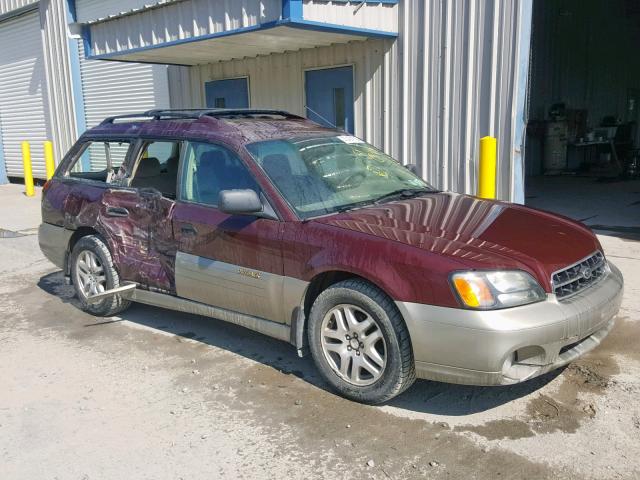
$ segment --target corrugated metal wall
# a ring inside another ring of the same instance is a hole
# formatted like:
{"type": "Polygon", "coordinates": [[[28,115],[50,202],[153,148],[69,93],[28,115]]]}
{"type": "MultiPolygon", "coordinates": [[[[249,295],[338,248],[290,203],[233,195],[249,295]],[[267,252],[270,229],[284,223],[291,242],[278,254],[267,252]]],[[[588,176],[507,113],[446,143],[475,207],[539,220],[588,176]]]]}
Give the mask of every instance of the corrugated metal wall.
{"type": "Polygon", "coordinates": [[[40,9],[41,24],[43,31],[43,45],[48,94],[50,134],[54,147],[54,158],[57,164],[77,139],[78,135],[76,121],[70,60],[70,55],[66,24],[67,15],[66,8],[66,0],[41,0],[40,9]]]}
{"type": "Polygon", "coordinates": [[[281,108],[304,116],[304,70],[314,68],[342,65],[354,65],[355,103],[354,116],[357,135],[388,150],[392,150],[392,96],[395,89],[393,84],[398,81],[393,74],[392,65],[395,54],[395,42],[388,40],[370,40],[362,42],[356,42],[245,59],[191,67],[170,67],[170,79],[171,103],[174,108],[204,106],[204,82],[217,79],[250,76],[250,106],[257,108],[281,108]]]}
{"type": "Polygon", "coordinates": [[[401,46],[402,102],[403,160],[420,165],[425,178],[441,188],[470,193],[476,192],[479,140],[484,135],[497,136],[499,153],[498,164],[498,198],[522,201],[521,131],[524,127],[524,98],[519,98],[518,86],[526,82],[527,64],[521,57],[528,54],[531,0],[468,0],[428,1],[410,0],[401,3],[401,46]],[[522,41],[527,48],[521,49],[522,41]]]}
{"type": "MultiPolygon", "coordinates": [[[[124,16],[116,20],[94,24],[91,28],[91,41],[93,54],[99,55],[139,48],[211,34],[255,26],[280,19],[282,9],[280,0],[243,0],[239,1],[203,0],[184,0],[179,2],[174,2],[143,14],[124,16]]],[[[195,43],[192,48],[198,48],[195,43]]]]}
{"type": "Polygon", "coordinates": [[[167,66],[135,63],[127,63],[85,59],[82,44],[80,50],[81,59],[80,63],[87,129],[95,126],[108,116],[142,111],[154,108],[169,108],[169,96],[167,74],[167,66]]]}
{"type": "MultiPolygon", "coordinates": [[[[170,104],[167,73],[167,66],[135,63],[127,63],[98,60],[88,60],[84,58],[84,51],[80,41],[79,49],[81,57],[80,64],[85,112],[86,126],[90,128],[100,123],[106,117],[114,115],[139,112],[155,108],[168,108],[170,104]]],[[[91,151],[91,158],[92,164],[101,165],[105,164],[104,153],[96,149],[91,151]]]]}
{"type": "Polygon", "coordinates": [[[178,0],[106,0],[76,0],[76,6],[77,22],[84,23],[102,18],[122,12],[126,12],[158,4],[163,4],[178,0]]]}
{"type": "Polygon", "coordinates": [[[35,11],[4,22],[0,23],[0,95],[0,134],[2,138],[3,155],[8,176],[23,176],[21,142],[27,139],[31,144],[32,161],[34,176],[41,178],[45,176],[43,152],[43,143],[48,137],[48,124],[46,75],[42,47],[39,13],[35,11]]]}
{"type": "Polygon", "coordinates": [[[523,201],[522,133],[524,129],[525,86],[528,69],[528,48],[532,0],[442,0],[438,1],[406,0],[399,4],[400,36],[398,40],[372,40],[192,67],[170,67],[170,86],[173,106],[204,106],[203,87],[205,81],[249,75],[252,107],[284,108],[303,115],[304,97],[303,72],[305,68],[354,64],[356,94],[356,134],[406,163],[417,163],[425,178],[437,187],[460,192],[476,193],[479,140],[484,135],[498,136],[499,159],[498,192],[499,198],[523,201]]]}
{"type": "Polygon", "coordinates": [[[307,20],[359,28],[365,28],[397,33],[398,21],[398,4],[388,3],[364,3],[357,1],[346,2],[342,0],[338,1],[326,0],[303,0],[303,18],[307,20]]]}
{"type": "Polygon", "coordinates": [[[12,11],[32,4],[37,3],[38,0],[0,0],[0,15],[7,13],[12,11]]]}

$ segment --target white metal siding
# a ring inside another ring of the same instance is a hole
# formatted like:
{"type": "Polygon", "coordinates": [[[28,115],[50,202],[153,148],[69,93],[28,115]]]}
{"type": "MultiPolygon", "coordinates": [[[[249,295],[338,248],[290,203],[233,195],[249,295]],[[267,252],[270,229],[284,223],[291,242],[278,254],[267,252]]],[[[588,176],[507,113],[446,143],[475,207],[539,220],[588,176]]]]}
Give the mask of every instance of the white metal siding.
{"type": "Polygon", "coordinates": [[[32,4],[37,3],[38,0],[0,0],[0,15],[25,7],[32,4]]]}
{"type": "Polygon", "coordinates": [[[169,108],[169,97],[167,73],[167,66],[85,59],[82,45],[80,45],[81,60],[80,64],[85,112],[86,126],[90,128],[98,124],[108,116],[139,112],[155,108],[169,108]]]}
{"type": "Polygon", "coordinates": [[[303,18],[306,20],[352,27],[378,30],[396,33],[398,29],[398,4],[384,3],[363,3],[359,0],[350,1],[304,0],[303,5],[303,18]]]}
{"type": "Polygon", "coordinates": [[[149,0],[76,0],[76,8],[77,22],[84,23],[92,21],[121,13],[139,9],[154,5],[167,3],[179,0],[157,0],[155,1],[149,0]]]}
{"type": "Polygon", "coordinates": [[[523,201],[521,146],[524,126],[524,97],[518,90],[527,74],[528,36],[526,28],[532,0],[492,0],[440,1],[406,0],[399,4],[399,40],[372,40],[185,68],[170,67],[172,99],[174,106],[204,106],[203,85],[205,81],[247,75],[250,80],[251,106],[281,108],[304,115],[303,72],[305,68],[355,64],[355,130],[357,135],[379,147],[404,163],[417,164],[424,178],[439,188],[468,193],[476,193],[479,147],[481,136],[492,135],[498,137],[498,198],[523,201]]]}
{"type": "Polygon", "coordinates": [[[396,50],[395,41],[377,39],[296,51],[192,67],[170,67],[171,104],[175,108],[204,107],[204,83],[211,80],[248,76],[250,88],[250,105],[255,108],[281,108],[304,116],[304,69],[345,65],[354,65],[354,98],[355,134],[397,155],[399,141],[392,117],[399,111],[391,106],[398,103],[392,99],[397,93],[397,77],[394,73],[396,50]]]}
{"type": "Polygon", "coordinates": [[[54,149],[54,158],[57,164],[76,140],[78,135],[73,94],[69,40],[67,36],[67,17],[66,6],[67,0],[49,0],[40,4],[41,23],[43,28],[44,52],[47,78],[49,106],[49,123],[54,149]]]}
{"type": "Polygon", "coordinates": [[[399,65],[403,79],[403,100],[401,105],[403,132],[403,161],[419,164],[425,178],[441,188],[472,193],[476,191],[479,139],[487,134],[498,137],[498,197],[505,199],[516,199],[520,186],[513,183],[518,174],[514,170],[514,159],[520,155],[520,145],[515,145],[518,140],[518,128],[524,128],[518,117],[525,115],[518,107],[518,83],[526,73],[521,71],[519,63],[520,34],[526,20],[526,10],[531,4],[531,0],[516,0],[505,2],[500,0],[428,2],[409,0],[401,3],[401,46],[404,61],[399,65]]]}
{"type": "Polygon", "coordinates": [[[0,23],[0,94],[0,129],[6,167],[8,176],[23,176],[21,149],[21,141],[28,140],[31,145],[33,171],[36,178],[45,178],[45,171],[43,153],[43,142],[48,138],[48,116],[45,108],[47,91],[39,16],[38,12],[34,12],[0,23]]]}
{"type": "Polygon", "coordinates": [[[118,52],[211,34],[255,26],[267,22],[279,19],[281,14],[281,0],[184,0],[179,2],[174,2],[162,7],[91,25],[91,38],[93,53],[98,54],[118,52]]]}

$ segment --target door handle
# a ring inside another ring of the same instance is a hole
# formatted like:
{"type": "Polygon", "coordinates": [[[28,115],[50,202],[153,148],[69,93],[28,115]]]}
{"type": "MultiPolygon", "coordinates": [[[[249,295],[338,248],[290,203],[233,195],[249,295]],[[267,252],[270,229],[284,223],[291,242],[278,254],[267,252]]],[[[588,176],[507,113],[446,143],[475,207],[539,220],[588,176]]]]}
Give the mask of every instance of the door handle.
{"type": "Polygon", "coordinates": [[[191,224],[187,223],[181,225],[181,231],[183,234],[190,235],[196,235],[197,233],[197,229],[191,224]]]}
{"type": "Polygon", "coordinates": [[[107,207],[106,212],[107,216],[118,217],[126,217],[129,215],[129,211],[126,208],[122,207],[107,207]]]}

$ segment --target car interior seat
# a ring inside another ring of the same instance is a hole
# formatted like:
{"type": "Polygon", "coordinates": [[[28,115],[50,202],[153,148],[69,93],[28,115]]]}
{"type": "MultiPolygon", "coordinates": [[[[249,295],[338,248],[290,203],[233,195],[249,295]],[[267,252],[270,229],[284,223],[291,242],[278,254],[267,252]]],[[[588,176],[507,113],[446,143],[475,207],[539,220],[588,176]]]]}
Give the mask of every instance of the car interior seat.
{"type": "Polygon", "coordinates": [[[161,173],[160,161],[154,157],[141,158],[134,177],[130,185],[131,187],[140,188],[148,188],[152,187],[160,190],[159,185],[159,180],[161,173]]]}

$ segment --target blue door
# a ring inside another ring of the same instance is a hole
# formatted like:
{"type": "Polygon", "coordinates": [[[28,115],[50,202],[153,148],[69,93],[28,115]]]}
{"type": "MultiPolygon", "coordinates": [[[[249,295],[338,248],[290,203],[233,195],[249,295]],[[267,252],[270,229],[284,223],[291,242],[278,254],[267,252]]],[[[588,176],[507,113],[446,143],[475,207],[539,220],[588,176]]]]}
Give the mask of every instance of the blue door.
{"type": "Polygon", "coordinates": [[[238,78],[236,79],[230,79],[211,81],[205,83],[206,106],[209,108],[249,108],[248,83],[248,78],[238,78]]]}
{"type": "Polygon", "coordinates": [[[306,114],[309,119],[325,126],[335,127],[354,134],[353,66],[305,71],[306,114]]]}

